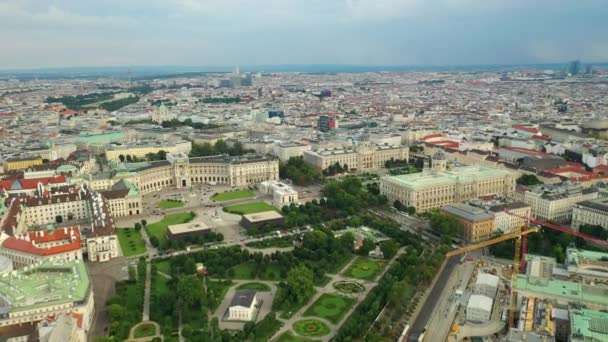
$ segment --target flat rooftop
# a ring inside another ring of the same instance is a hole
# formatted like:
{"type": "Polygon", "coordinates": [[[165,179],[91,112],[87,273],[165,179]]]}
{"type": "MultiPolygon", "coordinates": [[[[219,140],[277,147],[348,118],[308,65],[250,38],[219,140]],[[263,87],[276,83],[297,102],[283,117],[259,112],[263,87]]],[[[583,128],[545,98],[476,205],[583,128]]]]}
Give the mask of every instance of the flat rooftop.
{"type": "Polygon", "coordinates": [[[470,221],[484,221],[494,219],[494,216],[486,212],[482,209],[466,204],[455,204],[442,207],[441,210],[448,213],[470,221]]]}
{"type": "Polygon", "coordinates": [[[388,181],[400,186],[415,190],[444,185],[453,185],[461,183],[473,182],[474,181],[502,176],[513,175],[510,171],[478,165],[456,167],[442,172],[426,172],[402,175],[394,176],[387,176],[382,178],[382,180],[388,181]]]}
{"type": "Polygon", "coordinates": [[[583,339],[591,341],[608,341],[608,313],[583,309],[580,310],[571,310],[571,317],[570,322],[572,335],[579,338],[581,340],[583,339]]]}
{"type": "Polygon", "coordinates": [[[556,280],[557,279],[548,279],[523,275],[518,275],[513,285],[518,292],[524,291],[535,294],[539,298],[557,299],[570,302],[592,304],[608,306],[608,287],[602,286],[591,286],[576,282],[556,280]]]}
{"type": "Polygon", "coordinates": [[[189,222],[189,223],[170,225],[168,227],[169,232],[173,235],[185,234],[187,233],[198,232],[211,229],[204,223],[202,222],[189,222]]]}
{"type": "Polygon", "coordinates": [[[255,213],[251,214],[243,215],[243,219],[244,218],[250,222],[266,221],[267,220],[279,219],[283,217],[282,215],[275,211],[266,211],[264,212],[255,213]]]}
{"type": "Polygon", "coordinates": [[[13,271],[10,275],[0,277],[0,312],[6,311],[10,313],[35,309],[86,300],[90,285],[90,280],[86,266],[83,261],[74,261],[72,262],[47,262],[39,265],[26,267],[17,271],[13,271]]]}

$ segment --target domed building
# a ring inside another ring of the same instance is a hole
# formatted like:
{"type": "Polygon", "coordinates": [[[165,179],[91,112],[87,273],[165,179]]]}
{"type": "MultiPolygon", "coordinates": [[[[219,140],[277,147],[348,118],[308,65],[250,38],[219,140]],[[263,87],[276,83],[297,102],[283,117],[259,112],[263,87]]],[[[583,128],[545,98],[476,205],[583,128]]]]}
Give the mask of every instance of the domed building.
{"type": "Polygon", "coordinates": [[[447,168],[447,156],[443,150],[439,150],[433,154],[431,158],[431,167],[433,171],[445,171],[447,168]]]}

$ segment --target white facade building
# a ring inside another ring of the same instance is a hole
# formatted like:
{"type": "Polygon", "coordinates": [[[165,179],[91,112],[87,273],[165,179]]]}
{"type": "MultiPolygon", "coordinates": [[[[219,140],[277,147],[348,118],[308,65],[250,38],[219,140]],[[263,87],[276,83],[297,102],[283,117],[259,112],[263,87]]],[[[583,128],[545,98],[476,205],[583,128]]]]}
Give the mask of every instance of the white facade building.
{"type": "Polygon", "coordinates": [[[245,321],[251,321],[255,319],[255,314],[256,312],[255,307],[258,303],[257,297],[255,291],[244,290],[242,291],[236,291],[236,292],[229,306],[228,320],[245,321]]]}
{"type": "Polygon", "coordinates": [[[276,181],[266,181],[259,184],[260,191],[264,194],[268,194],[272,195],[273,199],[273,205],[274,205],[280,208],[284,206],[289,204],[298,202],[298,192],[291,187],[283,183],[276,181]]]}
{"type": "Polygon", "coordinates": [[[298,157],[303,156],[304,151],[310,151],[312,147],[308,144],[292,143],[274,143],[272,150],[272,154],[279,158],[280,161],[284,163],[288,161],[292,157],[298,157]]]}
{"type": "Polygon", "coordinates": [[[477,276],[476,284],[475,282],[473,293],[476,294],[486,296],[490,298],[494,298],[496,294],[498,289],[499,277],[491,274],[483,273],[479,273],[477,276]]]}
{"type": "Polygon", "coordinates": [[[608,230],[608,196],[590,201],[586,201],[580,202],[574,205],[572,217],[572,229],[578,230],[581,225],[585,224],[602,226],[603,228],[608,230]]]}
{"type": "Polygon", "coordinates": [[[492,312],[493,303],[493,299],[489,297],[482,295],[474,294],[470,296],[466,309],[466,320],[473,322],[486,322],[490,320],[492,312]]]}
{"type": "Polygon", "coordinates": [[[597,199],[598,193],[595,188],[583,188],[580,184],[565,183],[550,185],[541,185],[526,187],[522,186],[518,186],[513,196],[518,200],[526,203],[531,206],[531,213],[533,217],[540,220],[549,221],[560,223],[569,222],[572,217],[574,205],[579,202],[597,199]]]}

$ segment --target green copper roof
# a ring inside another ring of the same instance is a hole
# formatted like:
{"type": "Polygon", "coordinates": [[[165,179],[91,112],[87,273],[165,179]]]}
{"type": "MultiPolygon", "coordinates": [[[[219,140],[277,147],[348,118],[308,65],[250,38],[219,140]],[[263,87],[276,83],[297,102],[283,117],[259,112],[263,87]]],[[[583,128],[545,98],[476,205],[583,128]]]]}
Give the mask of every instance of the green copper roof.
{"type": "Polygon", "coordinates": [[[571,326],[571,332],[573,336],[579,338],[577,339],[593,342],[608,341],[608,313],[583,309],[579,310],[571,310],[571,318],[570,322],[571,326]]]}
{"type": "Polygon", "coordinates": [[[591,286],[575,282],[534,277],[523,275],[517,275],[514,285],[515,291],[526,291],[540,297],[556,299],[564,301],[579,303],[588,303],[608,306],[608,287],[602,286],[591,286]]]}
{"type": "Polygon", "coordinates": [[[0,311],[7,311],[11,313],[79,301],[85,301],[89,292],[90,280],[86,266],[83,261],[63,262],[47,262],[36,266],[32,266],[21,269],[6,277],[0,277],[0,311]]]}

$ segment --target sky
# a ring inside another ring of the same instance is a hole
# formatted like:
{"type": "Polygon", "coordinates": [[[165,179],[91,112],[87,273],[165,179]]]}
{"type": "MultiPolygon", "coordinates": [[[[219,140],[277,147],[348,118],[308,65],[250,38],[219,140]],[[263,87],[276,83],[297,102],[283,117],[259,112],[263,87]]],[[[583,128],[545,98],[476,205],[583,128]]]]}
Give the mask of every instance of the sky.
{"type": "Polygon", "coordinates": [[[400,66],[432,66],[455,65],[561,63],[576,59],[591,63],[608,62],[608,0],[30,0],[0,0],[0,70],[29,68],[100,66],[137,66],[150,65],[205,66],[310,64],[334,64],[400,66]]]}

